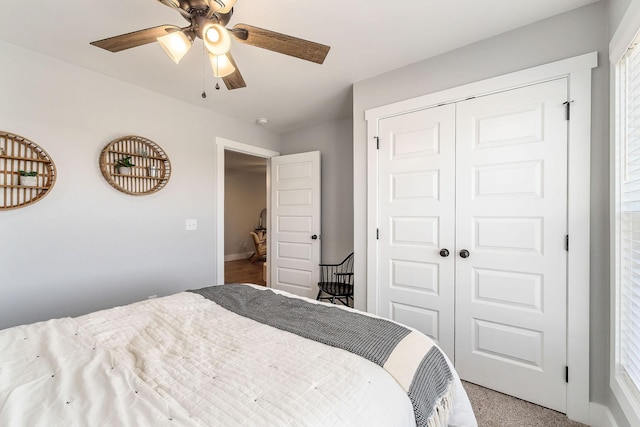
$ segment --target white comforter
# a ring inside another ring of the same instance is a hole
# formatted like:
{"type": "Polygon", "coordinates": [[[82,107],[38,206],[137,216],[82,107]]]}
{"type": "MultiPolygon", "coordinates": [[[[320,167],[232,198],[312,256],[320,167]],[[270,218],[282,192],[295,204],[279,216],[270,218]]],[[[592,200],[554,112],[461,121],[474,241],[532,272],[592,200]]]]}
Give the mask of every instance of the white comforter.
{"type": "MultiPolygon", "coordinates": [[[[413,410],[405,392],[384,369],[356,355],[281,331],[237,315],[196,294],[187,292],[103,311],[76,318],[57,319],[0,331],[0,426],[233,426],[410,426],[415,425],[413,410]]],[[[475,420],[464,391],[459,386],[450,425],[475,426],[475,420]]]]}

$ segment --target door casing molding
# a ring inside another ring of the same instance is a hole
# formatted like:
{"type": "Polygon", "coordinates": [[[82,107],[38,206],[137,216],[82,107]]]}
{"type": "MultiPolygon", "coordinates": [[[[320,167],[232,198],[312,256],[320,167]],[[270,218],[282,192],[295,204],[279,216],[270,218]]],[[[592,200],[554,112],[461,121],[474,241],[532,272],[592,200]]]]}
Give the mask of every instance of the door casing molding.
{"type": "Polygon", "coordinates": [[[366,281],[355,279],[366,283],[367,311],[376,312],[378,303],[377,250],[376,231],[378,220],[377,153],[375,139],[378,135],[378,122],[382,119],[414,111],[539,83],[567,76],[569,83],[568,101],[572,101],[568,133],[568,231],[571,243],[567,261],[567,363],[569,367],[569,381],[567,385],[567,417],[589,425],[589,396],[590,382],[589,377],[590,271],[590,159],[591,137],[591,70],[597,67],[597,51],[586,54],[434,93],[367,110],[365,114],[367,131],[367,257],[356,257],[356,276],[359,271],[366,272],[366,281]]]}
{"type": "MultiPolygon", "coordinates": [[[[216,137],[216,226],[216,284],[224,284],[224,228],[225,170],[224,151],[229,150],[267,159],[267,172],[266,176],[267,196],[267,223],[269,223],[271,209],[270,208],[270,157],[279,156],[279,152],[274,151],[238,142],[219,137],[216,137]]],[[[270,251],[267,251],[267,265],[270,265],[269,261],[270,251]]]]}

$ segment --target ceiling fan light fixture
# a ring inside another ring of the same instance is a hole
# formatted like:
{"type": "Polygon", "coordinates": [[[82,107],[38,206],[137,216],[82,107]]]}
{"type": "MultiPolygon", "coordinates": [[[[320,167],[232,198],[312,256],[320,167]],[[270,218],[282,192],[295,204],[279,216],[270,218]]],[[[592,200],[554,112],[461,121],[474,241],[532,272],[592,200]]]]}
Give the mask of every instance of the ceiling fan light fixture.
{"type": "MultiPolygon", "coordinates": [[[[204,48],[213,56],[225,56],[225,59],[214,59],[213,64],[216,75],[224,76],[224,83],[229,91],[246,87],[246,83],[230,51],[232,36],[240,43],[319,64],[323,63],[330,49],[329,46],[245,24],[237,24],[229,29],[225,28],[229,23],[234,13],[236,0],[156,0],[177,12],[191,24],[182,28],[175,25],[161,25],[94,41],[89,44],[111,52],[118,52],[158,41],[167,55],[176,63],[180,62],[197,37],[203,40],[203,59],[206,63],[204,48]],[[227,65],[227,61],[234,67],[235,71],[227,65]]],[[[218,87],[221,82],[215,82],[218,87]]]]}
{"type": "Polygon", "coordinates": [[[221,13],[228,13],[233,7],[236,1],[237,0],[229,0],[227,1],[223,1],[224,5],[219,11],[221,13]]]}
{"type": "Polygon", "coordinates": [[[191,39],[181,31],[175,31],[163,36],[157,38],[157,40],[167,55],[177,64],[189,50],[192,44],[191,39]]]}
{"type": "Polygon", "coordinates": [[[210,53],[216,56],[225,55],[229,52],[231,45],[231,38],[226,28],[219,24],[212,23],[206,25],[203,29],[202,36],[205,46],[210,53]]]}
{"type": "Polygon", "coordinates": [[[222,55],[216,56],[209,53],[209,56],[214,76],[220,78],[225,77],[235,72],[235,67],[226,55],[222,55]]]}
{"type": "Polygon", "coordinates": [[[210,17],[213,13],[217,13],[224,14],[229,13],[235,4],[236,0],[205,0],[210,11],[210,17]]]}

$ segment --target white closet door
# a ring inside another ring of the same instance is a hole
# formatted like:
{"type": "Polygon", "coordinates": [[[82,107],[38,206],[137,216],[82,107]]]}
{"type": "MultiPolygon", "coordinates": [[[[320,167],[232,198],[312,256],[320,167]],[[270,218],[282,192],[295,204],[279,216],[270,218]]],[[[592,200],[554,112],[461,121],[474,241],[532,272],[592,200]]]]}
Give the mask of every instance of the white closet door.
{"type": "Polygon", "coordinates": [[[271,161],[271,224],[268,231],[270,244],[270,286],[299,295],[315,299],[318,291],[317,285],[319,273],[320,253],[320,214],[321,210],[320,181],[320,151],[273,157],[271,161]]]}
{"type": "Polygon", "coordinates": [[[567,99],[567,80],[561,79],[458,103],[456,123],[456,201],[456,350],[455,365],[462,378],[560,411],[566,412],[566,261],[565,238],[567,231],[567,123],[564,103],[567,99]],[[466,259],[460,255],[462,249],[470,253],[466,259]]]}
{"type": "Polygon", "coordinates": [[[378,242],[379,266],[378,274],[379,292],[377,313],[413,327],[436,340],[453,361],[454,327],[454,195],[455,185],[454,164],[455,146],[454,105],[448,105],[384,119],[379,122],[379,238],[378,242]],[[451,253],[447,258],[440,255],[442,249],[447,249],[451,253]]]}

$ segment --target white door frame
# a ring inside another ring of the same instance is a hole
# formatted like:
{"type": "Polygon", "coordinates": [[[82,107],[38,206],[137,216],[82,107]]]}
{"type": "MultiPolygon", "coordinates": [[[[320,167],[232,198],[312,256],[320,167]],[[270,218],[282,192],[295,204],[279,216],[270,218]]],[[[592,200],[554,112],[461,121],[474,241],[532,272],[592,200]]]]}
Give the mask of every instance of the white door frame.
{"type": "MultiPolygon", "coordinates": [[[[216,137],[216,176],[216,216],[217,220],[216,229],[216,284],[224,284],[224,215],[225,183],[225,158],[224,151],[229,150],[267,159],[266,185],[267,189],[267,224],[269,223],[271,210],[270,207],[270,158],[281,155],[279,152],[245,144],[223,138],[216,137]]],[[[269,266],[270,251],[267,251],[267,266],[269,266]]]]}
{"type": "Polygon", "coordinates": [[[442,104],[460,101],[473,97],[512,89],[563,77],[569,78],[569,100],[572,101],[569,125],[568,192],[568,231],[571,243],[568,254],[567,277],[567,363],[569,367],[569,381],[567,385],[567,415],[570,419],[589,424],[590,415],[589,393],[590,385],[589,375],[590,273],[590,186],[591,110],[591,69],[597,67],[597,51],[582,55],[454,88],[367,110],[364,115],[367,122],[367,248],[366,266],[368,311],[375,312],[378,301],[376,257],[377,199],[377,161],[375,145],[379,119],[442,104]]]}

